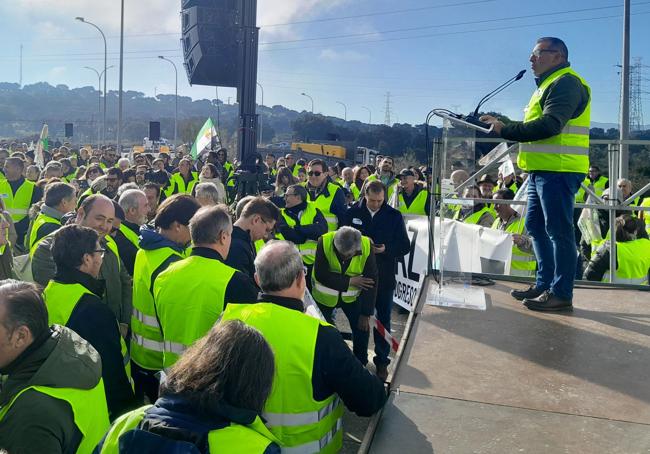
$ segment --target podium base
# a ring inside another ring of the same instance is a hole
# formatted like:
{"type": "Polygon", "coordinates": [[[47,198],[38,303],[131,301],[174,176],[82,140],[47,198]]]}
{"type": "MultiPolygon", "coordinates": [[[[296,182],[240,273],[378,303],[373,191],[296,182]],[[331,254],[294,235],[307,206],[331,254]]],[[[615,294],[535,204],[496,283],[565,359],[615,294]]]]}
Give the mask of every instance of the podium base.
{"type": "Polygon", "coordinates": [[[487,306],[485,292],[483,288],[471,286],[467,284],[461,284],[453,283],[440,285],[431,279],[427,293],[425,304],[434,306],[460,308],[486,311],[487,306]]]}

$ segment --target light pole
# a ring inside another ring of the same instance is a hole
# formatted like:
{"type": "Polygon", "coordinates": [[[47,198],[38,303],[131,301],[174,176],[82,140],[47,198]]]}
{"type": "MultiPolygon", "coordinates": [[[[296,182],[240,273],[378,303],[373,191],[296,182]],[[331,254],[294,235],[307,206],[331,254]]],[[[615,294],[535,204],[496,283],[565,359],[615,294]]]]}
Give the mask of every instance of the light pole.
{"type": "Polygon", "coordinates": [[[314,111],[314,103],[313,98],[309,95],[303,92],[301,95],[309,98],[311,102],[311,112],[313,115],[314,111]]]}
{"type": "MultiPolygon", "coordinates": [[[[98,102],[98,113],[101,113],[101,101],[102,95],[101,84],[102,76],[106,74],[105,73],[106,70],[115,67],[112,65],[108,67],[103,71],[101,73],[96,69],[92,67],[86,66],[83,67],[86,69],[91,70],[96,73],[96,74],[98,78],[98,95],[99,93],[98,102]]],[[[100,146],[100,134],[98,131],[98,139],[97,143],[99,149],[100,146]]]]}
{"type": "MultiPolygon", "coordinates": [[[[259,119],[259,135],[258,142],[261,146],[262,142],[263,124],[263,118],[260,114],[259,119]]],[[[261,91],[261,101],[260,106],[264,106],[264,92],[263,87],[258,81],[257,83],[257,87],[258,85],[261,91]]]]}
{"type": "Polygon", "coordinates": [[[371,110],[367,107],[363,106],[361,106],[361,108],[367,110],[369,114],[369,120],[368,124],[372,124],[372,114],[371,110]]]}
{"type": "Polygon", "coordinates": [[[177,145],[177,136],[178,114],[178,74],[176,65],[173,61],[163,56],[159,56],[158,58],[165,61],[171,63],[174,68],[175,72],[175,116],[174,139],[174,147],[178,146],[177,145]]]}
{"type": "Polygon", "coordinates": [[[336,103],[343,106],[344,108],[344,120],[347,121],[347,106],[343,102],[337,101],[336,102],[336,103]]]}
{"type": "Polygon", "coordinates": [[[104,98],[103,115],[102,138],[102,143],[105,144],[106,134],[106,123],[107,101],[107,76],[106,72],[108,68],[107,67],[107,43],[105,35],[101,29],[95,24],[86,20],[82,17],[76,17],[75,19],[83,23],[90,25],[99,31],[103,39],[104,43],[104,98]]]}
{"type": "Polygon", "coordinates": [[[118,155],[121,155],[122,149],[122,127],[123,105],[123,66],[124,22],[124,0],[121,0],[121,17],[120,40],[119,74],[119,82],[118,105],[118,114],[117,137],[117,151],[118,155]]]}

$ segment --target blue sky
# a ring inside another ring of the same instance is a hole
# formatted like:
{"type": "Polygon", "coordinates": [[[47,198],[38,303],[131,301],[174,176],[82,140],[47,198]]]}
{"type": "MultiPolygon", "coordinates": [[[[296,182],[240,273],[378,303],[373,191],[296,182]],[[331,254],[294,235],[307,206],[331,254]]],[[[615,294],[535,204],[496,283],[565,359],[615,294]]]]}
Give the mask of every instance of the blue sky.
{"type": "MultiPolygon", "coordinates": [[[[281,104],[297,110],[310,110],[310,100],[300,95],[301,91],[313,96],[316,113],[343,117],[343,103],[347,105],[347,118],[368,121],[370,108],[373,123],[384,123],[387,91],[391,93],[392,122],[422,123],[430,108],[443,107],[467,113],[484,94],[522,69],[529,69],[528,57],[537,36],[560,36],[569,46],[571,64],[590,82],[593,92],[592,121],[617,122],[620,79],[616,65],[621,63],[623,0],[570,1],[460,0],[258,0],[258,24],[262,27],[260,52],[258,78],[264,89],[264,105],[281,104]]],[[[40,81],[77,87],[97,84],[97,77],[83,66],[103,67],[103,43],[94,29],[73,19],[80,15],[102,27],[108,36],[109,69],[109,90],[118,88],[119,0],[16,0],[0,2],[0,81],[17,82],[19,45],[24,45],[23,84],[40,81]]],[[[190,87],[181,65],[179,0],[126,0],[124,88],[147,93],[174,93],[173,67],[155,57],[164,54],[179,65],[179,93],[197,99],[215,97],[214,87],[190,87]]],[[[632,1],[631,56],[643,58],[645,91],[650,92],[650,26],[650,1],[632,1]]],[[[485,106],[501,112],[518,119],[535,84],[530,69],[524,79],[485,106]]],[[[650,123],[650,93],[644,93],[645,122],[650,123]]],[[[233,89],[219,89],[220,99],[235,101],[233,89]]]]}

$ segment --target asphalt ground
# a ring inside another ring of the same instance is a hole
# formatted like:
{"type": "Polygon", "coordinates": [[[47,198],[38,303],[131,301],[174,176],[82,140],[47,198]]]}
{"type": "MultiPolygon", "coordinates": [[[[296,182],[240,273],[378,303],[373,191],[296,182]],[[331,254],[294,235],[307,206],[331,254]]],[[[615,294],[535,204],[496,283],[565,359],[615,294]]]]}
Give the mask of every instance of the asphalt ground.
{"type": "MultiPolygon", "coordinates": [[[[370,418],[360,417],[350,412],[346,408],[343,418],[343,447],[340,452],[344,454],[350,454],[357,453],[370,422],[370,418]]],[[[393,307],[391,322],[392,336],[400,342],[403,334],[408,317],[408,312],[400,311],[398,306],[393,307]]],[[[346,338],[349,338],[351,333],[348,321],[343,311],[338,310],[336,316],[336,324],[338,329],[343,333],[347,333],[346,338]]],[[[369,361],[367,367],[372,373],[375,373],[375,369],[372,359],[374,356],[374,343],[372,333],[369,342],[369,361]]],[[[352,346],[352,340],[346,340],[351,350],[352,346]]],[[[390,358],[394,358],[394,352],[391,352],[390,358]]],[[[389,369],[389,373],[392,372],[392,363],[389,369]]]]}

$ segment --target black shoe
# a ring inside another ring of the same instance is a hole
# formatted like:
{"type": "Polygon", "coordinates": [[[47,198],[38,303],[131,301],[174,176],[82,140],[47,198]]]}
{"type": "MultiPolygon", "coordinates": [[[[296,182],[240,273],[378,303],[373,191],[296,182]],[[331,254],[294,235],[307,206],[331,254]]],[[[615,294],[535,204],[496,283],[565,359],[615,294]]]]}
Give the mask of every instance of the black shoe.
{"type": "Polygon", "coordinates": [[[379,364],[381,365],[376,365],[376,376],[382,380],[382,382],[386,382],[386,381],[388,377],[388,367],[387,365],[383,365],[379,364]]]}
{"type": "Polygon", "coordinates": [[[536,285],[531,285],[528,289],[524,290],[514,289],[510,292],[511,296],[515,298],[516,300],[521,301],[525,299],[529,299],[536,298],[543,294],[545,291],[540,289],[534,286],[536,285]]]}
{"type": "Polygon", "coordinates": [[[524,305],[530,310],[546,312],[569,311],[573,311],[572,300],[568,299],[564,299],[556,296],[547,290],[542,293],[541,295],[536,298],[527,298],[523,300],[524,305]]]}

